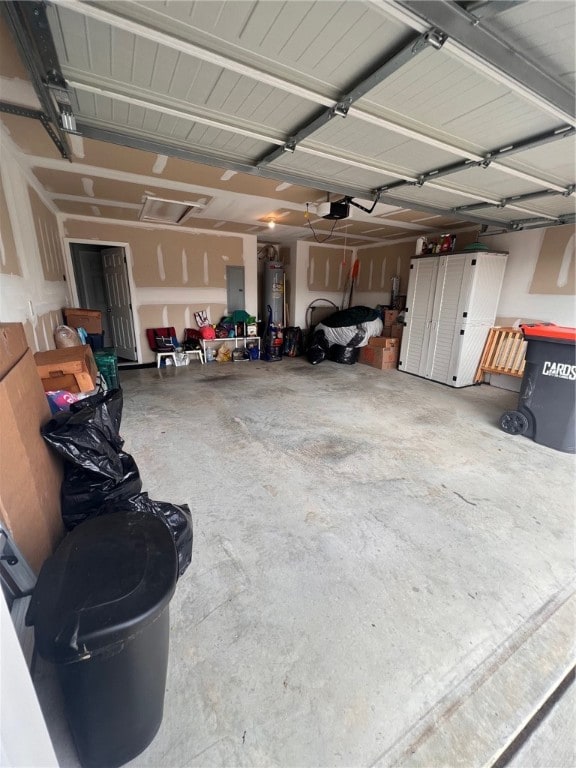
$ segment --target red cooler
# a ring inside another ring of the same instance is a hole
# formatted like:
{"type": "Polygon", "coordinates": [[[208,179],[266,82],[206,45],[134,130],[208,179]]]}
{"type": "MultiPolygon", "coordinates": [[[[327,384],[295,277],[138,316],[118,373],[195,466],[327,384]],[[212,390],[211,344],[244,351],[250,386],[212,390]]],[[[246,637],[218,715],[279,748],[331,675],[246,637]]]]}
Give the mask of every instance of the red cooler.
{"type": "Polygon", "coordinates": [[[538,443],[567,453],[576,453],[576,328],[564,327],[551,324],[521,325],[527,343],[526,363],[520,391],[517,410],[504,413],[500,420],[501,429],[511,434],[523,434],[534,439],[538,443]]]}

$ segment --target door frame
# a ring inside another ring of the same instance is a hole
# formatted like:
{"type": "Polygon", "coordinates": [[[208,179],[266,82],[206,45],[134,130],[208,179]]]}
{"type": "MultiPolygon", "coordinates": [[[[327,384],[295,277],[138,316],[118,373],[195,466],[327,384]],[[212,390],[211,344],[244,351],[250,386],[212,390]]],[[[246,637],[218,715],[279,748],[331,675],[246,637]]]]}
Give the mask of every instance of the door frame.
{"type": "Polygon", "coordinates": [[[132,268],[133,259],[130,244],[126,242],[110,241],[75,237],[73,238],[64,238],[65,246],[66,268],[71,296],[74,305],[78,306],[79,299],[71,252],[71,245],[89,245],[100,246],[101,248],[112,247],[119,247],[123,248],[126,256],[126,267],[132,307],[131,311],[135,340],[137,357],[136,364],[142,364],[141,330],[135,302],[136,291],[132,268]]]}

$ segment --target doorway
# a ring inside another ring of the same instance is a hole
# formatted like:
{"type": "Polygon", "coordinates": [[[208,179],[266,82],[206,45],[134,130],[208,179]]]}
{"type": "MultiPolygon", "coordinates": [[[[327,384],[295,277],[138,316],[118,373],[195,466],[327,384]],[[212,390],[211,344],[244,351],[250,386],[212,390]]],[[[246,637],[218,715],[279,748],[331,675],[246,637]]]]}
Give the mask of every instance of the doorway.
{"type": "Polygon", "coordinates": [[[70,250],[79,303],[81,307],[101,311],[104,336],[104,345],[115,347],[119,364],[137,362],[137,355],[131,298],[125,250],[122,246],[107,246],[90,243],[70,243],[70,250]]]}

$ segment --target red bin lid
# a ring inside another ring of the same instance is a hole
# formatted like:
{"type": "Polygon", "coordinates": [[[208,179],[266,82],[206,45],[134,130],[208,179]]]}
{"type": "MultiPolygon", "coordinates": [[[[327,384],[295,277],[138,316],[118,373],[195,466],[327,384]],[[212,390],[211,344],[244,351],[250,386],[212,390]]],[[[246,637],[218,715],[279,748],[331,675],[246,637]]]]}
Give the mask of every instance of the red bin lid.
{"type": "Polygon", "coordinates": [[[543,338],[551,341],[576,342],[576,328],[571,327],[559,326],[551,323],[549,324],[542,324],[522,325],[520,326],[524,334],[525,338],[543,338]]]}

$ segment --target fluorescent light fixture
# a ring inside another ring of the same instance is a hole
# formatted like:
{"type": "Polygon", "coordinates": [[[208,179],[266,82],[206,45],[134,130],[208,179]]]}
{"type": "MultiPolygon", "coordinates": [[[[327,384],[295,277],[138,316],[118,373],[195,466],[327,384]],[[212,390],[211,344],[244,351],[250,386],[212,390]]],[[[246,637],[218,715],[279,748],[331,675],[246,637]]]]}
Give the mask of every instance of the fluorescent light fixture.
{"type": "Polygon", "coordinates": [[[142,207],[139,218],[142,221],[146,221],[159,223],[182,224],[196,209],[205,207],[203,203],[184,202],[152,197],[147,197],[142,207]]]}

